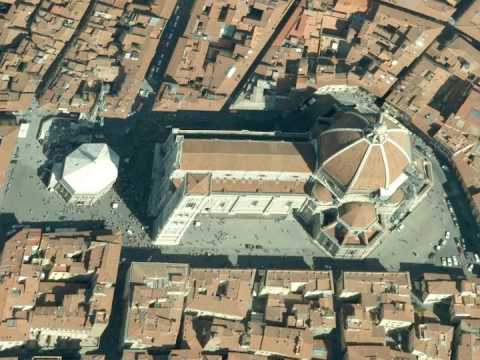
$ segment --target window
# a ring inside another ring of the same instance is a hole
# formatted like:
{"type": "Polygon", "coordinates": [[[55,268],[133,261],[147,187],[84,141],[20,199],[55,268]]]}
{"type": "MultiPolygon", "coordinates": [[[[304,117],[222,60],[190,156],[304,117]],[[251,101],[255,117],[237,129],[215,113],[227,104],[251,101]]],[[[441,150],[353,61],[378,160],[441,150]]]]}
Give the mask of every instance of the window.
{"type": "Polygon", "coordinates": [[[228,12],[228,6],[223,6],[219,14],[218,19],[219,22],[224,22],[227,16],[228,12]]]}

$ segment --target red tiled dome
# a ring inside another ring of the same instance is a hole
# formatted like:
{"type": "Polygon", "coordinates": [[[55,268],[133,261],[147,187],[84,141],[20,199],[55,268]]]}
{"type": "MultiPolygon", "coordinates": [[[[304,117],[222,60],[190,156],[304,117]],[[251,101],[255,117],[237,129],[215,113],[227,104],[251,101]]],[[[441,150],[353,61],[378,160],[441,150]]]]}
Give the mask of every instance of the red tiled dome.
{"type": "Polygon", "coordinates": [[[384,188],[389,188],[401,175],[411,160],[411,143],[409,131],[387,120],[383,120],[375,125],[369,123],[369,121],[360,114],[350,112],[341,114],[334,126],[321,133],[318,139],[319,143],[319,158],[320,168],[340,185],[346,192],[372,192],[384,188]]]}

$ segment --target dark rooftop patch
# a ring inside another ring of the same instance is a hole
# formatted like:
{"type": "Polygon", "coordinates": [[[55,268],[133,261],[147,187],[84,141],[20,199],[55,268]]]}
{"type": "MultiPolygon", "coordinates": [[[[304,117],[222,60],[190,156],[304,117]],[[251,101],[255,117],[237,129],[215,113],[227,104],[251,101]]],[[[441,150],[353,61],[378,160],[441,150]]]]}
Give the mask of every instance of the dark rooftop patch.
{"type": "Polygon", "coordinates": [[[440,112],[440,113],[446,120],[452,113],[456,113],[463,103],[468,95],[472,85],[467,81],[461,79],[454,75],[452,75],[441,87],[434,96],[429,105],[430,106],[440,112]]]}

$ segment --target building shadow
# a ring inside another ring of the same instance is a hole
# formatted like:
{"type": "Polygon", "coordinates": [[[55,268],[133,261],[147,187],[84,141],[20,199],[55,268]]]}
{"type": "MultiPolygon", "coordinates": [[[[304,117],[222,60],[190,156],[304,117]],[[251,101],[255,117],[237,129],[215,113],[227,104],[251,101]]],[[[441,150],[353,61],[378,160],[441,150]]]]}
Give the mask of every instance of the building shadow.
{"type": "Polygon", "coordinates": [[[3,248],[4,244],[7,239],[12,235],[16,233],[17,231],[15,227],[18,226],[18,220],[14,214],[12,213],[0,213],[0,255],[3,248]]]}
{"type": "Polygon", "coordinates": [[[3,234],[9,231],[12,227],[13,226],[18,224],[19,223],[17,218],[16,218],[15,214],[11,213],[0,213],[0,234],[3,234]]]}
{"type": "Polygon", "coordinates": [[[134,217],[144,226],[148,226],[150,222],[147,212],[148,199],[150,194],[154,148],[156,142],[162,142],[167,138],[169,131],[159,123],[155,121],[148,116],[142,117],[141,113],[127,120],[117,119],[109,119],[105,120],[104,126],[101,130],[106,142],[120,157],[120,161],[117,180],[114,186],[114,190],[123,201],[134,217]]]}
{"type": "Polygon", "coordinates": [[[307,270],[311,268],[305,261],[304,257],[300,256],[262,256],[238,255],[237,268],[252,268],[260,270],[262,269],[275,270],[307,270]]]}
{"type": "Polygon", "coordinates": [[[92,231],[97,234],[103,234],[106,229],[105,226],[105,222],[102,220],[66,220],[64,221],[59,221],[53,222],[49,221],[41,222],[25,222],[18,225],[18,227],[25,228],[39,228],[46,232],[61,232],[92,231]]]}
{"type": "Polygon", "coordinates": [[[187,263],[194,267],[228,268],[232,267],[231,263],[226,255],[210,255],[212,256],[202,255],[176,254],[163,254],[159,248],[153,247],[135,247],[123,246],[121,254],[122,262],[122,266],[129,267],[132,262],[160,262],[183,263],[187,263]]]}
{"type": "Polygon", "coordinates": [[[279,111],[258,111],[252,110],[232,111],[224,110],[219,112],[191,111],[180,111],[173,113],[166,113],[156,112],[149,114],[150,119],[157,123],[161,127],[168,128],[172,127],[197,130],[238,130],[261,131],[273,131],[277,130],[286,131],[294,131],[300,126],[285,118],[285,112],[279,111]]]}
{"type": "Polygon", "coordinates": [[[460,18],[469,8],[473,3],[476,0],[464,0],[460,2],[457,7],[457,11],[455,12],[454,17],[456,19],[460,18]]]}
{"type": "Polygon", "coordinates": [[[314,269],[322,270],[345,271],[352,271],[381,272],[386,271],[384,266],[382,265],[378,259],[336,259],[325,257],[315,257],[313,263],[314,269]]]}

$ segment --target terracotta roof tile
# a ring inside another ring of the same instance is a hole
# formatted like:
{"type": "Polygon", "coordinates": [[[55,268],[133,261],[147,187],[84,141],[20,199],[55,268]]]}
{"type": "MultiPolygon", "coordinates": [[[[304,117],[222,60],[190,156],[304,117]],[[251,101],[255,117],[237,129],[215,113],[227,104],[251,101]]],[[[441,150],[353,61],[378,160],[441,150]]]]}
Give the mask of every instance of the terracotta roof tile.
{"type": "Polygon", "coordinates": [[[377,216],[374,204],[365,202],[356,202],[354,203],[347,203],[343,204],[339,209],[339,216],[346,224],[355,229],[366,229],[370,226],[377,221],[377,216]]]}
{"type": "Polygon", "coordinates": [[[275,141],[210,140],[194,139],[185,139],[182,144],[182,154],[180,164],[180,168],[184,170],[209,171],[257,171],[290,172],[308,173],[312,171],[315,165],[314,160],[315,158],[313,148],[309,143],[294,143],[275,141]]]}

